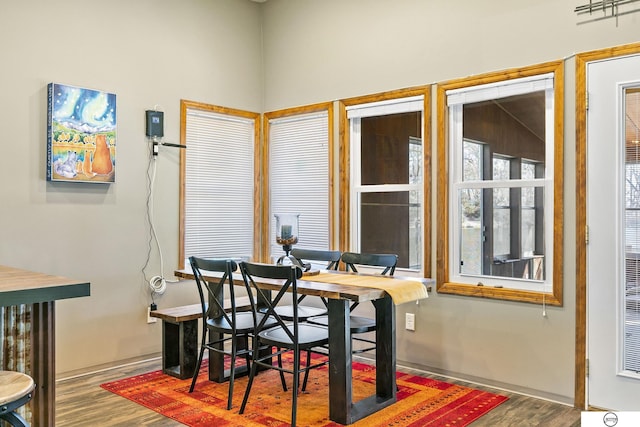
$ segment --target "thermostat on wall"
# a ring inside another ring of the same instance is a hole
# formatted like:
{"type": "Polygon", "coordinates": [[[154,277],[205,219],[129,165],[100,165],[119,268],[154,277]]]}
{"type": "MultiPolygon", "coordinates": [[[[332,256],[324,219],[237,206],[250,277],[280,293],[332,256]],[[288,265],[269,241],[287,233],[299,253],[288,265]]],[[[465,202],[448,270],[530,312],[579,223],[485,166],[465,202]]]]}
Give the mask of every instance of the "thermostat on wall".
{"type": "Polygon", "coordinates": [[[163,112],[151,110],[146,110],[146,137],[163,137],[163,112]]]}

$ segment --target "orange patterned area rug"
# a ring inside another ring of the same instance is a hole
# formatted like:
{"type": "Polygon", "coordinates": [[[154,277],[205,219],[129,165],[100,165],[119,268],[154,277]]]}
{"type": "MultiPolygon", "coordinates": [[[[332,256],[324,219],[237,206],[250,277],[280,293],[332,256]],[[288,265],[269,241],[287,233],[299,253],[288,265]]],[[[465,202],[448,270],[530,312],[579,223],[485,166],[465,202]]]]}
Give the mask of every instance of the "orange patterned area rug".
{"type": "MultiPolygon", "coordinates": [[[[100,387],[126,398],[186,425],[196,427],[206,426],[227,427],[284,427],[290,425],[291,407],[291,391],[283,392],[277,371],[261,372],[256,376],[244,415],[238,413],[247,382],[246,376],[235,380],[233,408],[229,411],[225,410],[229,383],[220,384],[209,381],[206,360],[201,369],[194,393],[188,393],[191,379],[181,380],[156,371],[104,384],[100,387]]],[[[505,401],[508,397],[418,376],[397,372],[398,402],[351,425],[356,427],[409,426],[419,427],[428,426],[466,426],[505,401]]],[[[328,377],[327,366],[310,371],[309,383],[305,392],[298,395],[298,426],[330,427],[340,426],[328,419],[328,377]]],[[[375,393],[375,368],[367,364],[353,362],[354,401],[375,393]]]]}

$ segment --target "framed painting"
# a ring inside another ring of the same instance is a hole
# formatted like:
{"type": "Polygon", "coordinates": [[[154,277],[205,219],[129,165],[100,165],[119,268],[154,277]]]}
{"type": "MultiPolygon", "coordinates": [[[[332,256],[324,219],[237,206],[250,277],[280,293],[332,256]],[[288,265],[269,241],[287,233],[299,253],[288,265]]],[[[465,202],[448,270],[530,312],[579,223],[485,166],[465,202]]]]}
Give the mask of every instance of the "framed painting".
{"type": "Polygon", "coordinates": [[[47,161],[47,181],[85,182],[98,183],[115,183],[116,149],[116,94],[55,83],[49,83],[48,88],[47,161]]]}

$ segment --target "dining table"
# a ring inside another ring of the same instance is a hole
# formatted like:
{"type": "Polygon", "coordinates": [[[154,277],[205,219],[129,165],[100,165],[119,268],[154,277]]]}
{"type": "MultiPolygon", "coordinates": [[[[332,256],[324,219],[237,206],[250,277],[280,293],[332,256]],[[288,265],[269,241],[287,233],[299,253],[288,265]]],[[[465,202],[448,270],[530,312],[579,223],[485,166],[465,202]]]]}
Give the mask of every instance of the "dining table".
{"type": "MultiPolygon", "coordinates": [[[[434,279],[428,278],[388,276],[339,271],[322,271],[317,274],[305,275],[297,281],[297,290],[300,295],[323,297],[327,300],[329,344],[329,419],[343,425],[351,424],[380,410],[396,402],[396,306],[428,297],[427,289],[435,283],[434,279]],[[363,399],[353,402],[352,365],[353,361],[350,322],[351,304],[360,303],[371,302],[375,308],[376,336],[375,362],[376,374],[375,393],[363,399]]],[[[280,280],[258,279],[257,284],[261,289],[268,291],[278,291],[283,284],[280,280]]],[[[221,361],[210,361],[210,370],[218,370],[210,374],[210,379],[219,380],[225,376],[219,370],[225,370],[221,361]]],[[[193,272],[187,269],[174,271],[177,277],[185,279],[194,279],[193,272]]],[[[216,283],[220,278],[220,273],[203,271],[204,279],[216,283]]],[[[234,277],[234,284],[244,286],[240,271],[234,277]]]]}
{"type": "MultiPolygon", "coordinates": [[[[28,307],[30,320],[30,324],[21,326],[26,330],[30,327],[30,332],[24,338],[28,340],[29,352],[30,359],[25,373],[31,376],[36,384],[34,396],[31,402],[31,426],[55,426],[55,301],[63,299],[90,296],[90,283],[86,281],[31,271],[0,265],[0,308],[7,308],[24,305],[28,307]]],[[[0,329],[0,339],[5,339],[3,332],[0,329]]],[[[4,363],[0,363],[0,370],[5,369],[4,363]]]]}

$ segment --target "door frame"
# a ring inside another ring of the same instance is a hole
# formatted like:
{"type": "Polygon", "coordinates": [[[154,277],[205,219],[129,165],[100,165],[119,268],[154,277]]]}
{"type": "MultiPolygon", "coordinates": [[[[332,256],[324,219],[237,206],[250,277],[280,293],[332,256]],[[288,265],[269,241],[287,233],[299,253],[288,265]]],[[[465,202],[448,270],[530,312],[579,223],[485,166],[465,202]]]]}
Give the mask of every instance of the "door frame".
{"type": "Polygon", "coordinates": [[[640,53],[640,42],[616,47],[577,54],[575,63],[576,81],[576,204],[576,323],[574,407],[586,410],[587,351],[586,347],[587,331],[587,234],[586,211],[587,202],[586,185],[586,165],[587,93],[587,85],[586,70],[589,62],[640,53]]]}

